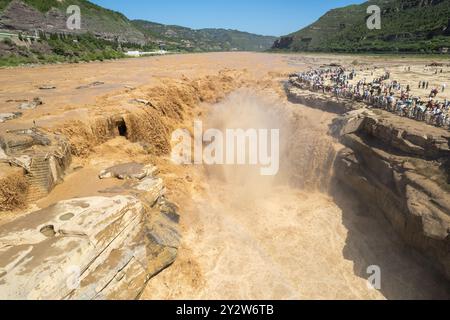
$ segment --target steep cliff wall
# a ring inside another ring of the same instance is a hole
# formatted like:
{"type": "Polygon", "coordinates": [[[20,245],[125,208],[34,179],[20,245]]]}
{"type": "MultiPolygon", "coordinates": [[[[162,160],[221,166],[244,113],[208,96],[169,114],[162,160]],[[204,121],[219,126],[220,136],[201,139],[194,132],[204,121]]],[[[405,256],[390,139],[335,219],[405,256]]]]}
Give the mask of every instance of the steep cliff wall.
{"type": "Polygon", "coordinates": [[[358,206],[369,212],[386,218],[406,243],[428,257],[430,261],[450,279],[450,132],[408,119],[402,118],[381,110],[363,108],[363,104],[346,100],[339,100],[293,88],[286,88],[290,100],[323,110],[327,110],[338,114],[330,128],[330,133],[346,147],[338,152],[334,166],[334,193],[348,197],[358,206]]]}
{"type": "MultiPolygon", "coordinates": [[[[339,133],[339,139],[347,148],[339,152],[335,165],[335,177],[337,186],[343,186],[371,212],[383,215],[391,224],[396,232],[410,245],[423,253],[450,279],[450,192],[448,159],[450,159],[450,151],[449,147],[450,135],[444,136],[423,135],[423,133],[407,131],[381,120],[373,113],[367,112],[363,115],[346,115],[347,121],[339,133]]],[[[333,128],[336,132],[338,126],[333,128]]]]}

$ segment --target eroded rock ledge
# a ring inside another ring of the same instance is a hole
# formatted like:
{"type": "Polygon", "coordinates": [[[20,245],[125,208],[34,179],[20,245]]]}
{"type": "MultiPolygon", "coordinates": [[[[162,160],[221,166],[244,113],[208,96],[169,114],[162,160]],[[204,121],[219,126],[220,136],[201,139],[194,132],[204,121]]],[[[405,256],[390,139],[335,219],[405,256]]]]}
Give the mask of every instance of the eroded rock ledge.
{"type": "MultiPolygon", "coordinates": [[[[157,168],[146,164],[133,163],[119,164],[98,173],[100,179],[113,178],[123,179],[122,185],[99,192],[106,197],[92,197],[62,201],[51,207],[32,213],[0,227],[0,299],[132,299],[138,297],[148,280],[173,262],[179,245],[178,214],[175,206],[165,199],[163,181],[155,176],[158,172],[157,168]],[[79,270],[80,285],[72,286],[73,278],[75,270],[79,270]]],[[[47,196],[57,184],[61,182],[70,167],[72,157],[83,158],[94,152],[94,148],[119,136],[140,144],[148,154],[157,157],[167,156],[170,152],[170,133],[192,115],[196,106],[203,102],[216,102],[244,83],[242,71],[224,70],[215,75],[191,80],[184,77],[180,81],[164,80],[158,86],[136,88],[131,96],[128,92],[116,92],[101,98],[99,105],[88,109],[89,118],[80,117],[48,121],[43,127],[0,132],[0,211],[18,210],[47,196]]],[[[12,120],[10,127],[15,128],[13,118],[18,115],[8,114],[3,118],[12,120]]]]}
{"type": "Polygon", "coordinates": [[[31,128],[24,130],[16,130],[0,135],[0,164],[2,168],[2,174],[0,174],[0,184],[3,188],[0,192],[0,211],[11,210],[23,207],[27,203],[35,201],[44,197],[59,183],[63,180],[64,175],[72,160],[70,145],[65,137],[61,135],[47,133],[36,128],[31,128]]]}
{"type": "Polygon", "coordinates": [[[108,197],[90,197],[63,201],[45,209],[37,211],[0,227],[0,299],[135,299],[139,296],[149,279],[171,264],[176,258],[180,237],[178,230],[179,216],[174,205],[167,201],[164,196],[165,190],[162,180],[154,176],[148,176],[138,180],[129,180],[121,187],[114,190],[105,190],[105,193],[119,195],[108,197]]]}
{"type": "Polygon", "coordinates": [[[338,153],[335,163],[334,177],[336,189],[340,190],[345,189],[345,193],[366,210],[374,214],[380,214],[388,219],[396,232],[403,238],[406,243],[428,257],[430,261],[450,280],[450,132],[411,121],[403,123],[402,119],[379,110],[366,109],[362,104],[346,101],[329,100],[324,96],[294,88],[287,91],[290,99],[308,106],[340,114],[334,121],[330,128],[330,134],[336,137],[346,147],[338,153]]]}

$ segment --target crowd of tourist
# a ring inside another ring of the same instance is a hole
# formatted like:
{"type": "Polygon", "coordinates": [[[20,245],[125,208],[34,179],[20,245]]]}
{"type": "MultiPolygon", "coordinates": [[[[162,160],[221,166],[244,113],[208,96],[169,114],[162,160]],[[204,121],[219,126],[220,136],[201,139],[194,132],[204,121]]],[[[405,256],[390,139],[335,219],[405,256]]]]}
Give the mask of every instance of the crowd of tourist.
{"type": "MultiPolygon", "coordinates": [[[[322,68],[302,73],[292,75],[291,82],[295,85],[308,88],[313,91],[317,91],[334,95],[337,99],[344,98],[364,102],[371,108],[380,108],[405,117],[425,122],[429,124],[450,129],[450,102],[446,99],[440,101],[438,98],[439,92],[439,88],[432,88],[429,95],[426,99],[413,95],[411,85],[406,85],[395,80],[391,80],[391,74],[387,71],[381,76],[370,81],[365,78],[363,78],[358,81],[353,81],[357,74],[355,70],[347,71],[341,67],[335,68],[322,68]]],[[[419,86],[420,89],[428,89],[429,83],[424,81],[420,81],[419,86]]],[[[446,84],[441,86],[441,91],[444,92],[446,84]]]]}

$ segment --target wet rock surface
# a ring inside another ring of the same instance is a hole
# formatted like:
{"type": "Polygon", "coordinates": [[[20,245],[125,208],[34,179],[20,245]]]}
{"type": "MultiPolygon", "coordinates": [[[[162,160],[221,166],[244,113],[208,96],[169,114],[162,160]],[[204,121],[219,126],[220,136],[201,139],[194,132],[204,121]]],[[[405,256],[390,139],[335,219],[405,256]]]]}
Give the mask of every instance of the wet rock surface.
{"type": "MultiPolygon", "coordinates": [[[[52,33],[68,32],[67,25],[67,16],[64,8],[59,8],[53,7],[44,13],[23,1],[15,0],[9,3],[0,14],[0,28],[8,30],[17,30],[33,32],[36,30],[41,30],[52,33]]],[[[81,26],[82,32],[91,32],[110,40],[117,38],[138,43],[144,43],[145,37],[141,32],[129,26],[126,27],[119,32],[116,28],[112,28],[101,19],[96,16],[86,15],[81,26]]],[[[69,30],[74,33],[78,32],[69,30]]]]}
{"type": "MultiPolygon", "coordinates": [[[[155,166],[136,163],[126,163],[117,165],[103,171],[100,177],[126,180],[121,186],[105,191],[105,195],[96,195],[59,201],[48,207],[25,215],[0,226],[0,299],[133,299],[138,298],[149,279],[175,261],[180,240],[178,229],[179,216],[176,207],[165,199],[166,190],[162,179],[156,177],[158,170],[155,166]]],[[[2,190],[0,197],[0,210],[17,208],[21,203],[17,202],[43,198],[65,174],[71,161],[70,147],[64,136],[33,129],[6,132],[0,138],[0,159],[2,167],[13,173],[0,175],[2,190]],[[23,182],[16,187],[12,181],[23,182]],[[11,202],[11,197],[16,198],[16,202],[11,202]],[[5,193],[6,188],[13,191],[5,193]],[[25,195],[22,200],[18,195],[25,195]]]]}
{"type": "Polygon", "coordinates": [[[91,197],[62,201],[45,209],[30,214],[0,227],[0,299],[134,299],[138,297],[149,279],[171,264],[175,260],[180,240],[178,229],[179,216],[174,205],[167,201],[164,196],[165,189],[161,179],[149,177],[132,183],[118,191],[121,195],[109,197],[91,197]]]}
{"type": "Polygon", "coordinates": [[[0,228],[0,251],[2,276],[0,282],[0,295],[2,299],[132,299],[137,297],[150,277],[172,263],[175,258],[178,244],[178,233],[170,220],[163,217],[157,209],[147,209],[138,199],[131,197],[118,196],[111,198],[88,198],[65,201],[47,209],[42,210],[0,228]]]}
{"type": "MultiPolygon", "coordinates": [[[[62,181],[66,170],[70,164],[72,159],[69,145],[67,140],[62,136],[45,132],[35,128],[11,131],[0,135],[0,161],[8,164],[12,167],[22,168],[23,172],[22,176],[26,179],[29,186],[26,196],[27,202],[35,201],[42,198],[48,194],[56,185],[62,181]]],[[[7,206],[4,201],[0,201],[0,211],[4,210],[7,206]]],[[[8,169],[9,172],[14,169],[8,169]]]]}
{"type": "Polygon", "coordinates": [[[52,90],[56,89],[56,86],[52,85],[43,85],[39,86],[39,89],[42,90],[52,90]]]}
{"type": "Polygon", "coordinates": [[[147,105],[151,105],[151,104],[148,100],[142,99],[131,99],[130,102],[133,103],[141,104],[145,105],[149,106],[147,105]]]}
{"type": "Polygon", "coordinates": [[[39,98],[34,98],[33,101],[29,102],[25,102],[21,103],[18,107],[18,109],[23,110],[27,110],[34,109],[38,106],[42,105],[43,103],[43,101],[39,98]]]}
{"type": "Polygon", "coordinates": [[[340,186],[345,186],[354,197],[372,212],[384,216],[406,243],[424,254],[450,279],[450,193],[448,167],[450,133],[442,130],[440,135],[424,134],[421,129],[407,128],[392,123],[388,120],[382,119],[371,110],[361,109],[338,118],[331,127],[331,131],[347,148],[339,152],[335,165],[335,177],[340,186]]]}
{"type": "MultiPolygon", "coordinates": [[[[59,201],[48,207],[25,215],[0,226],[0,299],[138,299],[148,280],[172,263],[176,257],[180,241],[178,229],[179,216],[175,206],[166,200],[163,180],[157,177],[158,167],[133,162],[117,165],[102,171],[100,178],[114,178],[125,180],[122,185],[105,191],[104,195],[96,195],[59,201]]],[[[70,147],[64,136],[33,129],[6,132],[0,138],[0,166],[11,174],[1,173],[0,178],[2,189],[0,196],[0,210],[16,209],[26,201],[33,202],[46,196],[53,186],[63,178],[71,162],[70,147]],[[13,181],[22,183],[16,186],[13,181]],[[18,201],[11,202],[11,197],[18,201]]]]}
{"type": "Polygon", "coordinates": [[[86,89],[95,87],[100,86],[104,84],[104,82],[98,81],[94,81],[96,82],[88,83],[90,84],[80,86],[75,89],[81,90],[79,89],[86,89]]]}
{"type": "Polygon", "coordinates": [[[137,163],[126,163],[124,164],[116,165],[100,172],[99,177],[101,179],[113,178],[117,178],[123,180],[134,179],[141,180],[148,176],[153,176],[158,173],[158,169],[151,165],[145,165],[137,163]]]}
{"type": "Polygon", "coordinates": [[[19,112],[12,112],[10,113],[0,113],[0,123],[6,122],[6,121],[15,119],[21,116],[23,114],[19,112]]]}
{"type": "Polygon", "coordinates": [[[285,90],[288,98],[292,103],[296,103],[301,104],[325,111],[340,114],[342,114],[350,111],[357,110],[363,106],[363,104],[351,101],[341,100],[334,97],[327,96],[326,94],[321,95],[317,93],[312,93],[306,90],[306,85],[299,83],[295,83],[295,86],[289,83],[285,85],[285,90]]]}

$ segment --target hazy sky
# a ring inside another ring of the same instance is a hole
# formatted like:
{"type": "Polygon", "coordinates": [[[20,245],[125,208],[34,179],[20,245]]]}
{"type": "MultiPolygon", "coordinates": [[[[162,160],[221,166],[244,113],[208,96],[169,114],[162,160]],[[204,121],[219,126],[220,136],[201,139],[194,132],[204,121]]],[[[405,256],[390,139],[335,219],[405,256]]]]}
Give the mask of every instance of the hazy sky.
{"type": "Polygon", "coordinates": [[[280,36],[288,34],[308,25],[313,22],[330,9],[351,4],[362,3],[366,0],[226,0],[222,1],[218,0],[90,0],[93,2],[104,7],[121,12],[131,19],[142,19],[165,24],[174,24],[189,27],[196,29],[203,28],[218,28],[235,29],[260,34],[280,36]]]}

